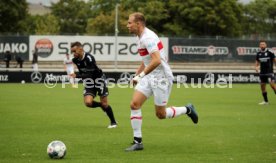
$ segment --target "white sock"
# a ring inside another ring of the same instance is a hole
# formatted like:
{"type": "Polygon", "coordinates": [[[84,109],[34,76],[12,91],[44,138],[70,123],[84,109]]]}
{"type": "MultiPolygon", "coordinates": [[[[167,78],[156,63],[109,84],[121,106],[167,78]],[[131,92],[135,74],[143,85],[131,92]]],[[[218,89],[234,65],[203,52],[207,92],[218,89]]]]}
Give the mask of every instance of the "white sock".
{"type": "Polygon", "coordinates": [[[134,137],[142,138],[141,125],[142,127],[142,114],[141,109],[137,109],[139,110],[131,110],[131,115],[130,120],[131,118],[131,125],[133,129],[134,137]]]}
{"type": "Polygon", "coordinates": [[[173,107],[166,108],[166,118],[173,118],[183,114],[186,114],[187,112],[187,108],[183,106],[184,107],[175,107],[171,106],[173,107]]]}

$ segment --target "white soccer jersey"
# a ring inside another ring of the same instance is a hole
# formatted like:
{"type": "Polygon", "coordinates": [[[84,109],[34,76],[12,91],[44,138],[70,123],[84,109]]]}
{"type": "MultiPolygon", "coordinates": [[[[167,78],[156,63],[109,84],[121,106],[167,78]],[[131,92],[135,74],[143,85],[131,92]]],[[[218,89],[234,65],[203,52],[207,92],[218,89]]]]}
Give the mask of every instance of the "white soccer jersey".
{"type": "Polygon", "coordinates": [[[151,60],[151,58],[150,54],[151,54],[154,52],[159,51],[161,59],[161,64],[152,71],[149,75],[153,75],[153,76],[158,78],[161,77],[165,77],[171,80],[173,80],[173,75],[169,65],[168,66],[167,60],[163,46],[162,42],[154,32],[147,28],[145,28],[140,38],[138,36],[138,51],[140,55],[141,56],[145,66],[146,67],[150,64],[151,60]]]}
{"type": "Polygon", "coordinates": [[[71,58],[67,59],[67,57],[64,58],[64,63],[66,66],[67,73],[70,74],[74,73],[74,66],[71,58]]]}

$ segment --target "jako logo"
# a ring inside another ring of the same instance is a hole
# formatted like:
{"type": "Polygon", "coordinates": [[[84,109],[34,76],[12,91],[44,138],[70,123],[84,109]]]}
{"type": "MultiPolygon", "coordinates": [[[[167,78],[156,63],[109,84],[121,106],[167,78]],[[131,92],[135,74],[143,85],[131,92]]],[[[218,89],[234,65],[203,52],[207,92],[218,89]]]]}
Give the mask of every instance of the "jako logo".
{"type": "Polygon", "coordinates": [[[48,39],[44,39],[46,38],[38,40],[35,44],[35,49],[38,55],[39,56],[43,58],[46,58],[52,54],[53,50],[53,46],[52,42],[48,39]]]}
{"type": "Polygon", "coordinates": [[[0,43],[0,53],[5,53],[6,51],[10,51],[12,53],[26,53],[28,49],[28,45],[25,43],[0,43]]]}

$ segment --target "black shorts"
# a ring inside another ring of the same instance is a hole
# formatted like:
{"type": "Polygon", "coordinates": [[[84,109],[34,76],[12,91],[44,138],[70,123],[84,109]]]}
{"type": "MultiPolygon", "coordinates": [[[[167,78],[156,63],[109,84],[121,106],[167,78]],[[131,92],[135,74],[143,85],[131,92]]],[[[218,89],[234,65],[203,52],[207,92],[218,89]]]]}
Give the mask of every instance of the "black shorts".
{"type": "Polygon", "coordinates": [[[109,95],[109,94],[106,81],[105,77],[103,76],[102,78],[98,78],[92,81],[88,81],[91,83],[85,83],[84,81],[84,89],[83,96],[85,96],[89,95],[95,97],[98,95],[101,97],[105,97],[109,95]]]}
{"type": "Polygon", "coordinates": [[[275,75],[273,74],[260,74],[259,79],[260,77],[260,82],[263,83],[270,83],[272,81],[276,82],[275,81],[275,75]]]}

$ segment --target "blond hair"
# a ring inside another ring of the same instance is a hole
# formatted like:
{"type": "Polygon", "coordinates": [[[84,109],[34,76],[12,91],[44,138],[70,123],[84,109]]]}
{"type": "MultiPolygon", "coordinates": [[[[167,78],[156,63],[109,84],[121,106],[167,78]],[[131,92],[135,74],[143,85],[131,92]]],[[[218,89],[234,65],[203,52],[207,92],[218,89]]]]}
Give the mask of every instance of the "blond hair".
{"type": "Polygon", "coordinates": [[[135,12],[133,13],[129,16],[133,16],[134,17],[134,21],[137,22],[141,22],[145,27],[146,21],[146,20],[143,13],[139,12],[135,12]]]}

